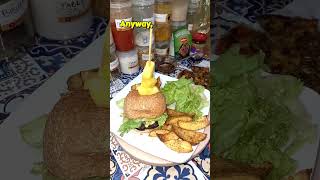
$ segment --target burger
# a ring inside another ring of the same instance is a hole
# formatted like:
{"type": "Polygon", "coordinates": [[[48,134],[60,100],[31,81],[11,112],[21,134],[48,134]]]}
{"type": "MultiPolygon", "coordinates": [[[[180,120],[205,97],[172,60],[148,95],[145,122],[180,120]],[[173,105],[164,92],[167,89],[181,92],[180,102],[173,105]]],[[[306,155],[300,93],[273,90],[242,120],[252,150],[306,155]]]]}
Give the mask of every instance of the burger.
{"type": "Polygon", "coordinates": [[[144,131],[156,128],[163,125],[168,117],[166,111],[166,100],[164,95],[160,92],[150,95],[140,95],[136,88],[132,88],[132,89],[125,98],[123,104],[124,114],[124,119],[123,123],[120,128],[119,131],[122,135],[134,129],[141,131],[144,131]]]}

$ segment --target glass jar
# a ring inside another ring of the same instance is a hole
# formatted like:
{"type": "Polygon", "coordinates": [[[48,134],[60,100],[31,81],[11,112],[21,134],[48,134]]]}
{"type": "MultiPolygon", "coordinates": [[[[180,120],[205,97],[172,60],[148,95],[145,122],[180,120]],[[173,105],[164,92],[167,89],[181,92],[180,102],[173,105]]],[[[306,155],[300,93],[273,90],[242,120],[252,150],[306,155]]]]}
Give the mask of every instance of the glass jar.
{"type": "Polygon", "coordinates": [[[204,57],[204,55],[207,50],[207,42],[206,44],[207,39],[207,35],[202,33],[194,33],[192,36],[192,43],[193,41],[191,48],[190,55],[196,60],[198,60],[204,57]]]}
{"type": "Polygon", "coordinates": [[[188,6],[189,2],[188,0],[176,0],[172,1],[172,16],[171,20],[174,21],[186,21],[187,15],[188,6]]]}
{"type": "Polygon", "coordinates": [[[169,47],[169,43],[171,42],[167,41],[163,41],[165,42],[156,42],[155,45],[155,55],[158,56],[163,57],[167,57],[168,55],[169,47]]]}
{"type": "Polygon", "coordinates": [[[171,35],[171,31],[170,26],[172,9],[171,6],[171,1],[169,0],[156,0],[155,7],[154,17],[155,19],[155,41],[157,42],[170,41],[171,35]]]}
{"type": "Polygon", "coordinates": [[[116,51],[115,44],[111,44],[110,47],[110,78],[111,80],[115,79],[119,77],[121,72],[120,70],[120,66],[119,59],[116,54],[116,51]]]}
{"type": "MultiPolygon", "coordinates": [[[[144,67],[146,63],[149,59],[149,47],[147,46],[137,46],[136,49],[137,47],[138,55],[138,59],[140,67],[144,68],[144,67]]],[[[150,60],[154,60],[154,47],[153,45],[151,53],[151,57],[150,60]]]]}
{"type": "MultiPolygon", "coordinates": [[[[133,4],[132,8],[133,14],[133,21],[144,22],[152,22],[153,25],[154,23],[154,18],[153,14],[154,10],[154,0],[132,0],[132,4],[133,4]]],[[[149,44],[149,30],[144,28],[136,28],[134,29],[135,39],[135,44],[139,46],[148,46],[149,44]]],[[[154,36],[153,34],[153,40],[151,41],[154,41],[154,36]]]]}
{"type": "Polygon", "coordinates": [[[121,72],[125,74],[133,74],[138,72],[139,70],[139,63],[138,59],[137,50],[135,49],[129,51],[123,52],[118,51],[116,52],[119,59],[121,72]]]}
{"type": "Polygon", "coordinates": [[[111,1],[110,4],[110,18],[112,33],[116,48],[119,51],[128,51],[134,49],[134,38],[133,29],[129,27],[121,27],[120,25],[122,21],[127,22],[131,22],[132,20],[132,8],[131,10],[132,5],[130,1],[124,1],[118,2],[111,1]]]}
{"type": "Polygon", "coordinates": [[[0,60],[5,59],[11,59],[12,57],[16,57],[21,54],[18,53],[21,48],[31,46],[34,41],[34,34],[32,20],[28,6],[27,1],[21,0],[2,0],[0,3],[0,60]]]}

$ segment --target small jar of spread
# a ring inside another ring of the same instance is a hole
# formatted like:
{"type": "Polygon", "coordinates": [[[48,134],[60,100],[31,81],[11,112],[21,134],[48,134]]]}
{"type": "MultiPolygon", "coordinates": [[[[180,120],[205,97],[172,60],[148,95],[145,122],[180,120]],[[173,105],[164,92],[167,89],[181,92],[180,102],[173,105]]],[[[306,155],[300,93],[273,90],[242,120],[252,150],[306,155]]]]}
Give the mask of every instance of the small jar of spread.
{"type": "MultiPolygon", "coordinates": [[[[136,46],[138,53],[138,59],[140,67],[144,68],[144,67],[146,63],[149,59],[149,47],[147,46],[136,46]]],[[[151,56],[150,60],[154,60],[154,47],[153,45],[151,52],[151,56]]]]}
{"type": "Polygon", "coordinates": [[[167,57],[157,57],[156,62],[156,71],[160,72],[164,74],[169,74],[174,72],[177,64],[176,65],[176,60],[173,58],[169,56],[167,57]]]}
{"type": "Polygon", "coordinates": [[[206,50],[206,47],[207,35],[203,33],[194,33],[192,36],[192,44],[190,54],[195,60],[198,60],[204,57],[204,54],[206,50]]]}

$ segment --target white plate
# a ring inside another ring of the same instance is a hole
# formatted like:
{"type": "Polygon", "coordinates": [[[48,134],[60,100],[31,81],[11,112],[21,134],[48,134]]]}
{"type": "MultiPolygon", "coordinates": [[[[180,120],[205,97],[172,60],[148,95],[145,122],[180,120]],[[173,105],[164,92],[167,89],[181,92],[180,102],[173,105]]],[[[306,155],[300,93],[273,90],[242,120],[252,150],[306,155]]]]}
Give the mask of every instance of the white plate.
{"type": "MultiPolygon", "coordinates": [[[[120,117],[124,110],[117,106],[116,102],[126,97],[130,90],[132,85],[137,84],[141,82],[141,74],[134,79],[117,94],[110,102],[110,131],[116,135],[116,136],[132,146],[147,153],[162,159],[176,163],[182,163],[186,162],[191,158],[194,153],[197,146],[193,146],[193,151],[189,153],[178,153],[169,149],[168,147],[156,137],[149,137],[148,134],[135,131],[131,131],[127,133],[122,137],[118,131],[123,121],[123,117],[120,117]]],[[[178,79],[156,73],[155,74],[155,78],[160,77],[163,86],[169,81],[175,81],[178,79]]],[[[209,115],[209,106],[201,110],[204,115],[209,115]]],[[[204,93],[208,101],[210,100],[210,92],[206,89],[204,93]]]]}

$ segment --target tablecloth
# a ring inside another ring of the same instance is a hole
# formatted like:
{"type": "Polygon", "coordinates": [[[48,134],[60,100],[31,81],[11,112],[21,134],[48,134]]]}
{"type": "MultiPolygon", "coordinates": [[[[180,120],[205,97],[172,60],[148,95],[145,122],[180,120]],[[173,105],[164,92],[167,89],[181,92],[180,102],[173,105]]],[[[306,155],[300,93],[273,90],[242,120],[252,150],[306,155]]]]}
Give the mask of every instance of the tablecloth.
{"type": "MultiPolygon", "coordinates": [[[[152,166],[144,164],[130,157],[121,147],[111,134],[110,144],[111,158],[110,166],[111,170],[111,179],[114,180],[126,179],[131,180],[144,180],[173,179],[204,180],[210,179],[210,144],[196,157],[192,160],[188,162],[183,164],[170,167],[166,167],[152,166]]],[[[141,68],[140,71],[132,75],[123,74],[118,78],[110,82],[110,99],[127,84],[138,75],[142,72],[141,68]]],[[[203,66],[208,67],[210,62],[206,59],[203,59],[195,64],[191,58],[187,58],[177,63],[177,66],[174,72],[168,75],[172,77],[176,77],[180,72],[185,69],[190,69],[192,65],[203,66]]]]}
{"type": "Polygon", "coordinates": [[[25,48],[23,52],[20,53],[19,57],[7,60],[0,60],[0,124],[14,111],[19,104],[21,102],[39,87],[47,79],[63,66],[66,63],[104,33],[107,26],[105,18],[95,17],[88,32],[77,38],[61,41],[50,40],[39,36],[35,37],[35,44],[29,48],[25,48]]]}

